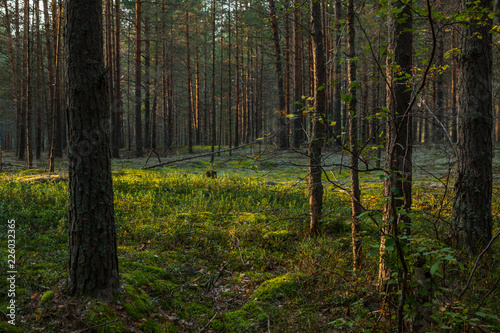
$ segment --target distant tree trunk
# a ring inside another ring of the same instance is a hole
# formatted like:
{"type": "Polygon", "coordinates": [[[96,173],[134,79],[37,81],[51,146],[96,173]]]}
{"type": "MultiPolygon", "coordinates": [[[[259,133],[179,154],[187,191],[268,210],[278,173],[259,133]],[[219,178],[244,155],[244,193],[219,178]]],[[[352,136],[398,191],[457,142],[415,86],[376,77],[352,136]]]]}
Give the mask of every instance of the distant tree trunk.
{"type": "Polygon", "coordinates": [[[286,107],[284,85],[284,78],[282,66],[282,58],[278,30],[278,24],[275,4],[275,0],[268,0],[270,9],[270,17],[274,46],[275,63],[276,69],[278,93],[278,104],[277,117],[279,134],[278,135],[279,145],[280,149],[287,149],[289,146],[287,128],[285,121],[286,117],[286,107]]]}
{"type": "MultiPolygon", "coordinates": [[[[215,38],[216,30],[216,4],[215,0],[212,0],[212,72],[212,104],[211,102],[212,107],[212,111],[211,120],[212,120],[211,127],[211,150],[212,154],[210,160],[211,166],[213,169],[215,155],[214,157],[214,153],[215,149],[217,135],[216,130],[216,111],[215,88],[216,90],[215,81],[215,69],[216,47],[216,42],[215,38]]],[[[222,46],[221,48],[221,62],[222,60],[222,46]]],[[[221,88],[222,86],[222,75],[221,77],[221,88]]],[[[222,93],[221,96],[222,99],[222,93]]]]}
{"type": "MultiPolygon", "coordinates": [[[[232,43],[231,34],[232,30],[231,25],[231,12],[232,11],[228,10],[228,66],[228,82],[229,80],[228,89],[228,127],[229,131],[228,135],[229,141],[229,148],[233,147],[232,118],[232,88],[231,79],[232,81],[231,65],[232,61],[231,56],[232,43]]],[[[231,0],[229,0],[228,8],[231,8],[231,0]]],[[[228,152],[231,156],[232,151],[228,152]]]]}
{"type": "Polygon", "coordinates": [[[30,10],[29,1],[25,1],[25,9],[24,16],[25,24],[24,22],[25,45],[26,81],[24,94],[26,111],[26,146],[27,164],[28,168],[33,168],[33,151],[32,116],[32,105],[31,101],[32,97],[31,74],[32,69],[31,64],[31,51],[30,16],[30,10]]]}
{"type": "Polygon", "coordinates": [[[437,34],[436,64],[437,68],[437,72],[435,78],[435,107],[434,111],[437,119],[437,122],[434,127],[433,132],[433,142],[438,144],[443,142],[445,134],[441,125],[444,121],[444,89],[443,85],[444,67],[444,35],[443,30],[437,34]]]}
{"type": "Polygon", "coordinates": [[[44,18],[45,34],[45,38],[47,57],[47,67],[49,95],[48,102],[47,122],[49,131],[48,130],[49,148],[49,172],[54,172],[55,165],[54,164],[54,151],[53,146],[55,133],[54,120],[54,103],[53,96],[55,96],[54,85],[54,63],[53,50],[50,25],[50,20],[48,12],[48,0],[43,0],[44,10],[44,18]]]}
{"type": "MultiPolygon", "coordinates": [[[[291,78],[290,69],[290,25],[289,4],[290,0],[286,0],[283,2],[284,10],[285,39],[284,64],[284,89],[285,101],[284,116],[286,117],[290,112],[290,82],[291,78]]],[[[288,122],[286,125],[287,141],[288,143],[288,136],[290,131],[288,122]]]]}
{"type": "Polygon", "coordinates": [[[120,148],[124,147],[123,132],[123,106],[121,92],[121,71],[120,32],[121,24],[120,19],[121,15],[120,8],[120,0],[116,0],[115,5],[115,47],[114,51],[115,55],[115,96],[114,100],[116,104],[114,109],[115,113],[112,117],[112,131],[111,135],[112,139],[112,158],[120,158],[120,148]]]}
{"type": "Polygon", "coordinates": [[[40,5],[39,1],[35,1],[35,17],[36,51],[36,79],[35,83],[36,99],[36,146],[35,157],[37,160],[41,158],[42,144],[42,102],[42,98],[44,91],[42,93],[43,69],[43,62],[42,58],[43,54],[42,51],[40,27],[40,5]]]}
{"type": "MultiPolygon", "coordinates": [[[[109,107],[109,113],[111,128],[111,132],[113,135],[114,131],[116,116],[116,104],[114,90],[114,73],[113,68],[114,49],[112,39],[113,34],[112,13],[112,0],[106,0],[105,5],[105,52],[106,66],[108,73],[107,77],[108,79],[107,88],[108,86],[108,95],[110,100],[109,107]]],[[[111,135],[111,147],[112,153],[115,149],[114,136],[111,135]]]]}
{"type": "Polygon", "coordinates": [[[235,61],[235,84],[236,88],[235,95],[235,106],[234,129],[234,147],[239,146],[239,135],[240,137],[239,122],[240,120],[239,113],[241,105],[240,104],[240,75],[239,58],[240,54],[239,49],[239,37],[238,6],[238,1],[235,1],[235,61]]]}
{"type": "Polygon", "coordinates": [[[309,194],[310,216],[310,233],[316,236],[319,232],[319,224],[322,217],[323,196],[322,173],[322,148],[324,144],[325,128],[325,122],[324,115],[326,103],[325,97],[326,71],[326,61],[323,42],[323,34],[321,9],[321,5],[318,1],[312,0],[310,1],[313,44],[314,84],[314,109],[312,123],[312,135],[310,141],[308,150],[309,160],[309,194]]]}
{"type": "MultiPolygon", "coordinates": [[[[341,48],[342,42],[341,33],[341,24],[340,22],[342,17],[341,12],[341,0],[335,0],[335,30],[336,34],[335,45],[335,73],[334,78],[335,82],[334,93],[334,102],[333,113],[335,124],[333,128],[335,138],[341,136],[342,128],[342,112],[341,95],[342,69],[340,60],[341,54],[341,48]]],[[[342,142],[340,138],[338,142],[342,142]]]]}
{"type": "MultiPolygon", "coordinates": [[[[199,47],[197,44],[195,47],[195,91],[194,95],[195,99],[194,110],[195,140],[195,144],[200,146],[201,142],[202,117],[201,114],[201,94],[200,71],[199,67],[200,63],[199,54],[199,47]]],[[[198,27],[196,24],[195,29],[195,36],[198,36],[198,27]]]]}
{"type": "Polygon", "coordinates": [[[151,87],[150,76],[151,60],[150,44],[150,31],[149,14],[146,14],[144,20],[144,74],[144,90],[145,94],[144,101],[144,149],[150,149],[151,147],[151,95],[150,91],[151,87]]]}
{"type": "Polygon", "coordinates": [[[360,187],[359,186],[358,163],[359,158],[358,137],[357,133],[358,129],[358,119],[360,118],[357,109],[357,93],[358,85],[356,77],[357,65],[355,59],[356,55],[355,32],[355,23],[354,0],[349,0],[347,7],[347,33],[348,37],[347,46],[347,57],[350,59],[348,63],[349,103],[348,101],[349,125],[350,169],[351,187],[351,199],[352,215],[351,219],[352,235],[353,265],[353,270],[357,270],[361,268],[361,223],[358,217],[362,212],[360,187]]]}
{"type": "Polygon", "coordinates": [[[70,295],[75,296],[89,295],[107,298],[118,291],[119,283],[116,235],[114,220],[113,194],[109,143],[108,106],[105,70],[103,55],[102,22],[102,2],[98,0],[67,0],[65,11],[67,17],[66,36],[71,36],[65,43],[67,56],[68,104],[69,142],[70,146],[69,163],[69,244],[68,289],[70,295]]]}
{"type": "Polygon", "coordinates": [[[23,61],[22,52],[20,42],[21,38],[20,31],[20,14],[19,1],[17,0],[15,2],[14,16],[15,36],[15,57],[18,62],[18,76],[19,102],[16,111],[16,155],[19,160],[24,160],[26,151],[26,114],[24,90],[25,89],[23,80],[24,76],[23,69],[25,69],[25,65],[23,61]]]}
{"type": "MultiPolygon", "coordinates": [[[[6,34],[8,39],[8,44],[7,44],[10,61],[10,65],[12,82],[12,87],[14,107],[16,111],[16,119],[20,116],[21,110],[21,104],[19,98],[20,98],[19,85],[18,79],[19,79],[17,55],[17,46],[12,36],[11,29],[11,25],[8,5],[7,0],[3,1],[5,13],[6,34]]],[[[16,126],[16,135],[19,135],[18,131],[19,127],[16,126]]],[[[19,136],[16,137],[19,138],[19,136]]]]}
{"type": "Polygon", "coordinates": [[[304,136],[303,127],[304,119],[302,111],[303,104],[302,103],[303,80],[302,82],[303,73],[301,72],[303,59],[302,40],[299,29],[300,13],[299,2],[298,0],[294,0],[294,21],[292,35],[293,33],[294,55],[293,59],[294,61],[294,107],[294,112],[295,114],[293,132],[293,148],[299,148],[301,143],[304,141],[304,136]]]}
{"type": "Polygon", "coordinates": [[[141,77],[142,72],[141,65],[141,18],[142,10],[141,8],[142,0],[136,0],[136,38],[135,61],[135,133],[136,157],[140,158],[144,156],[143,150],[142,127],[142,114],[141,77]]]}
{"type": "Polygon", "coordinates": [[[192,112],[193,114],[192,101],[192,86],[191,65],[190,44],[189,21],[189,13],[187,10],[185,14],[186,26],[186,44],[187,48],[186,55],[187,58],[186,63],[187,69],[186,67],[187,73],[187,82],[188,116],[188,150],[190,154],[193,153],[193,142],[192,123],[193,117],[192,112]]]}
{"type": "Polygon", "coordinates": [[[53,157],[61,158],[63,156],[62,151],[63,142],[62,118],[62,114],[61,110],[62,98],[61,83],[62,79],[61,66],[62,31],[63,25],[63,13],[62,2],[60,1],[53,1],[52,9],[53,25],[52,31],[53,37],[52,39],[55,41],[54,50],[55,83],[53,101],[53,128],[54,128],[52,145],[53,151],[53,157]]]}
{"type": "Polygon", "coordinates": [[[384,182],[384,196],[388,202],[384,206],[383,228],[381,238],[380,252],[379,283],[382,288],[390,277],[391,272],[384,259],[386,253],[385,244],[388,237],[396,239],[399,233],[397,226],[403,222],[408,229],[411,221],[408,215],[412,202],[411,192],[412,180],[412,113],[409,107],[412,93],[408,86],[410,81],[404,76],[412,74],[412,52],[413,48],[412,25],[412,16],[411,7],[402,0],[398,0],[391,4],[398,14],[388,15],[389,36],[387,53],[395,56],[387,56],[387,99],[388,115],[386,129],[387,137],[385,161],[385,168],[389,173],[384,182]]]}
{"type": "Polygon", "coordinates": [[[492,37],[490,33],[491,21],[487,14],[491,8],[491,1],[483,0],[472,3],[462,0],[462,9],[476,10],[475,15],[483,16],[472,19],[463,29],[461,40],[461,53],[458,57],[459,84],[459,104],[457,158],[457,174],[454,187],[455,191],[453,206],[452,221],[456,234],[457,246],[466,246],[472,255],[477,255],[487,245],[491,238],[492,228],[492,214],[491,210],[492,194],[492,123],[492,37]],[[481,8],[487,8],[486,14],[480,13],[481,8]]]}
{"type": "MultiPolygon", "coordinates": [[[[451,130],[451,139],[453,143],[457,143],[457,64],[456,57],[453,57],[451,61],[452,61],[451,70],[451,116],[450,124],[451,130]]],[[[456,37],[457,34],[454,28],[451,33],[451,47],[452,49],[457,46],[456,37]]]]}

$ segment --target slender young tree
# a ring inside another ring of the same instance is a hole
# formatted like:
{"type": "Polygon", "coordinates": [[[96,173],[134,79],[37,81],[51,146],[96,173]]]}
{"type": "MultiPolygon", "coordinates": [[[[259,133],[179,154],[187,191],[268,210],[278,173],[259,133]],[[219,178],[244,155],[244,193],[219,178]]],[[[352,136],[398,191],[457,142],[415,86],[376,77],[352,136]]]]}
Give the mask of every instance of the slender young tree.
{"type": "Polygon", "coordinates": [[[142,24],[141,20],[142,14],[142,0],[136,0],[136,18],[135,22],[136,28],[136,38],[135,61],[135,133],[136,157],[143,157],[143,149],[142,126],[142,105],[141,86],[142,82],[141,55],[141,28],[142,24]]]}
{"type": "Polygon", "coordinates": [[[303,53],[301,45],[302,38],[299,28],[301,7],[300,9],[298,0],[293,0],[294,10],[294,17],[292,29],[294,52],[293,58],[294,76],[293,88],[294,90],[294,101],[295,111],[294,109],[295,116],[293,124],[293,148],[299,148],[301,143],[304,139],[304,134],[303,130],[304,118],[302,112],[302,99],[303,81],[302,83],[303,74],[301,70],[303,61],[302,56],[303,53]]]}
{"type": "Polygon", "coordinates": [[[286,112],[286,106],[284,84],[284,78],[282,62],[282,55],[278,30],[278,23],[275,2],[274,0],[269,0],[270,17],[272,33],[274,45],[274,53],[277,79],[278,97],[278,108],[277,112],[278,114],[277,118],[279,134],[278,135],[280,149],[286,149],[289,147],[288,142],[288,138],[287,127],[285,122],[286,112]]]}
{"type": "Polygon", "coordinates": [[[25,89],[23,94],[25,99],[26,131],[26,148],[27,164],[28,168],[32,168],[33,164],[33,149],[32,116],[32,90],[31,75],[32,71],[31,60],[31,38],[30,15],[31,17],[29,1],[25,1],[24,17],[25,51],[25,76],[25,89]]]}
{"type": "Polygon", "coordinates": [[[487,245],[491,238],[492,230],[492,214],[491,210],[492,192],[492,160],[493,156],[492,145],[492,50],[491,21],[488,17],[488,13],[491,9],[491,1],[481,0],[473,3],[463,0],[461,4],[463,10],[470,11],[472,18],[463,28],[461,39],[461,54],[458,58],[459,86],[459,102],[457,157],[457,174],[454,187],[455,191],[453,205],[452,222],[456,232],[457,246],[466,246],[471,254],[476,255],[487,245]],[[488,11],[479,11],[486,8],[488,11]]]}
{"type": "Polygon", "coordinates": [[[312,134],[310,140],[308,151],[309,161],[309,194],[310,216],[310,233],[316,236],[319,232],[319,224],[322,217],[323,196],[322,173],[322,148],[324,144],[325,128],[325,122],[324,115],[326,104],[325,92],[326,76],[326,59],[324,51],[323,38],[322,15],[321,4],[315,0],[311,0],[310,4],[311,12],[311,16],[314,75],[314,109],[312,121],[312,134]]]}
{"type": "MultiPolygon", "coordinates": [[[[215,92],[216,90],[215,79],[216,45],[216,41],[215,37],[216,33],[216,4],[215,0],[212,0],[212,60],[212,69],[211,73],[212,77],[212,99],[211,106],[212,104],[211,127],[211,152],[212,152],[210,161],[213,169],[214,161],[214,154],[216,142],[217,135],[216,130],[216,107],[215,92]]],[[[222,47],[221,49],[221,60],[222,58],[222,47]]]]}
{"type": "Polygon", "coordinates": [[[68,286],[69,294],[76,296],[88,295],[106,298],[117,292],[119,284],[116,233],[114,221],[114,214],[110,151],[109,146],[109,112],[103,51],[102,20],[102,0],[67,0],[65,9],[66,17],[65,36],[72,36],[66,40],[66,68],[68,103],[69,148],[69,243],[68,286]]]}
{"type": "Polygon", "coordinates": [[[411,92],[408,76],[412,74],[412,58],[413,42],[411,2],[400,0],[391,3],[391,13],[388,18],[389,37],[388,35],[387,80],[388,84],[386,100],[388,111],[386,126],[387,140],[385,158],[385,168],[389,173],[384,181],[384,196],[386,200],[384,207],[383,227],[381,236],[379,278],[379,284],[383,289],[386,280],[390,278],[391,271],[385,261],[386,250],[385,245],[388,238],[396,239],[400,233],[398,227],[402,222],[409,229],[410,219],[408,213],[411,207],[412,201],[411,193],[412,177],[412,113],[410,108],[411,92]]]}
{"type": "Polygon", "coordinates": [[[353,262],[353,270],[358,270],[361,266],[361,224],[358,216],[362,213],[361,198],[358,169],[359,152],[359,148],[357,143],[358,139],[358,120],[360,117],[357,110],[357,94],[358,84],[356,77],[357,72],[356,55],[356,43],[354,1],[349,0],[347,6],[347,32],[348,38],[347,45],[348,67],[349,99],[348,105],[349,121],[349,131],[350,167],[351,189],[351,204],[352,214],[351,218],[352,236],[353,262]]]}
{"type": "Polygon", "coordinates": [[[188,121],[187,125],[188,127],[188,150],[190,154],[193,153],[193,132],[192,123],[193,117],[192,112],[193,114],[192,99],[192,83],[191,66],[190,43],[189,20],[189,13],[186,9],[185,17],[185,21],[186,27],[185,26],[186,41],[186,45],[187,49],[186,54],[186,59],[187,81],[187,93],[188,111],[187,109],[188,121]]]}

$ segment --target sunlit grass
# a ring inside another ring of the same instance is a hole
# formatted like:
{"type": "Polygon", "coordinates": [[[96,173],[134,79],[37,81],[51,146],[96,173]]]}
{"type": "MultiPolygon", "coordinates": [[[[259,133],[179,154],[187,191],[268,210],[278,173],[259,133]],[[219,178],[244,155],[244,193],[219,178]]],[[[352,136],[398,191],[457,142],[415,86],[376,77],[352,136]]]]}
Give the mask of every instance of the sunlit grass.
{"type": "MultiPolygon", "coordinates": [[[[126,288],[120,302],[112,304],[118,319],[126,325],[141,325],[147,317],[162,326],[165,331],[174,330],[198,331],[206,325],[216,331],[266,331],[269,324],[273,332],[329,331],[390,330],[394,323],[390,316],[380,317],[381,299],[377,288],[378,248],[383,197],[382,192],[381,171],[361,174],[362,203],[372,213],[363,217],[364,268],[353,274],[350,226],[351,203],[349,195],[328,181],[349,190],[349,169],[331,168],[324,179],[325,191],[321,236],[315,239],[309,238],[309,215],[306,158],[286,154],[274,154],[254,149],[237,156],[222,156],[216,159],[217,179],[204,177],[209,164],[205,158],[151,170],[140,170],[144,160],[114,160],[113,182],[121,280],[126,288]],[[147,303],[151,312],[147,315],[120,308],[122,303],[140,304],[139,299],[147,303]],[[259,288],[264,281],[280,292],[277,298],[259,300],[254,296],[267,292],[259,288]],[[281,281],[287,276],[294,276],[292,291],[281,281]],[[343,328],[328,324],[339,318],[346,320],[343,328]],[[131,319],[131,313],[144,319],[131,319]]],[[[68,183],[64,170],[59,170],[57,178],[30,178],[45,176],[44,170],[3,173],[0,183],[0,216],[1,220],[16,219],[18,230],[18,262],[20,274],[20,307],[25,310],[21,315],[30,330],[61,331],[44,325],[66,315],[58,306],[63,303],[67,256],[67,235],[68,183]],[[40,297],[45,288],[56,290],[56,303],[39,314],[41,320],[36,318],[37,308],[41,308],[40,297]]],[[[419,173],[415,176],[412,250],[422,248],[428,253],[429,265],[454,253],[461,261],[460,253],[448,252],[446,233],[449,229],[452,193],[428,175],[419,173]]],[[[446,290],[446,297],[453,298],[466,279],[470,266],[463,271],[446,258],[445,276],[435,276],[439,292],[446,290]]],[[[500,274],[498,269],[484,267],[476,278],[469,300],[478,300],[490,290],[500,274]]],[[[493,313],[498,307],[498,292],[493,292],[485,303],[484,313],[493,313]]],[[[498,216],[500,200],[494,195],[494,216],[498,216]]],[[[343,157],[332,154],[329,158],[332,163],[341,162],[343,157]]],[[[498,257],[494,253],[489,260],[498,264],[498,257]]],[[[8,299],[2,296],[0,306],[8,299]]],[[[471,308],[465,302],[459,305],[471,308]]],[[[4,223],[0,231],[5,234],[4,223]]],[[[486,318],[484,323],[494,323],[486,318]]],[[[2,250],[6,243],[2,238],[2,250]]]]}

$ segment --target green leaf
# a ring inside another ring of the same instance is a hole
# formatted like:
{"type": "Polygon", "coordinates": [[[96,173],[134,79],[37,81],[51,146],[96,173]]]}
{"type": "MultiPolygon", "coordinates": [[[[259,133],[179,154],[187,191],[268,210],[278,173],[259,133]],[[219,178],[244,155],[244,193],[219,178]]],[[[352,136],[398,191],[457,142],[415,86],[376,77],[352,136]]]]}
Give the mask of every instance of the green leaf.
{"type": "Polygon", "coordinates": [[[437,261],[439,262],[433,263],[435,264],[431,267],[430,272],[431,275],[435,275],[436,271],[438,270],[441,263],[441,261],[437,261]]]}

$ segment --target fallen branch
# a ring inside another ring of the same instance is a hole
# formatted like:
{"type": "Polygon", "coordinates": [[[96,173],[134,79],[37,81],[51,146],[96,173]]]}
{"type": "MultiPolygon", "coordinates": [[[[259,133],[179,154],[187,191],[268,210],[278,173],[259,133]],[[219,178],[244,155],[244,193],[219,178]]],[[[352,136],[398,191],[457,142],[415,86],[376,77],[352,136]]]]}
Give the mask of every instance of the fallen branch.
{"type": "Polygon", "coordinates": [[[265,138],[260,140],[256,140],[252,142],[235,147],[217,151],[202,154],[194,156],[191,156],[175,160],[169,161],[168,161],[147,167],[142,167],[143,170],[155,168],[170,164],[171,164],[197,158],[208,156],[212,155],[231,151],[246,147],[252,145],[261,143],[274,137],[277,134],[273,134],[275,135],[268,136],[265,138]]]}
{"type": "Polygon", "coordinates": [[[220,313],[216,313],[209,321],[199,332],[200,333],[204,332],[213,321],[219,314],[220,313]]]}

